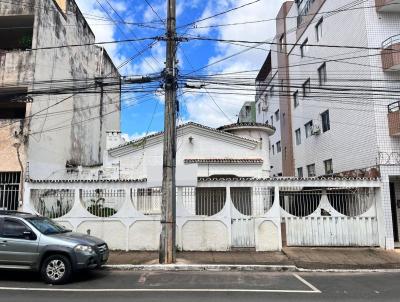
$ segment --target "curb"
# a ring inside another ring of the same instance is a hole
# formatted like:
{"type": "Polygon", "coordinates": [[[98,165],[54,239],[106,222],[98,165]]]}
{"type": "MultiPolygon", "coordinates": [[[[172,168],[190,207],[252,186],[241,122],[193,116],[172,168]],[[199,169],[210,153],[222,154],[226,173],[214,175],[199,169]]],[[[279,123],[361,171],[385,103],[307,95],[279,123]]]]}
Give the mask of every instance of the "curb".
{"type": "Polygon", "coordinates": [[[156,264],[154,265],[104,265],[103,267],[108,270],[125,271],[215,271],[219,272],[240,271],[246,271],[269,272],[294,272],[298,269],[293,265],[217,265],[209,264],[211,265],[195,264],[183,264],[161,265],[156,264]]]}
{"type": "Polygon", "coordinates": [[[159,272],[168,271],[193,271],[230,272],[279,272],[322,273],[400,273],[400,269],[310,269],[297,267],[293,265],[227,265],[223,264],[219,265],[209,264],[211,265],[203,264],[183,264],[161,265],[157,264],[151,265],[136,265],[125,264],[121,265],[104,265],[103,268],[107,270],[122,271],[161,271],[159,272]]]}
{"type": "Polygon", "coordinates": [[[400,273],[400,269],[310,269],[300,268],[296,267],[296,272],[309,272],[330,273],[400,273]]]}

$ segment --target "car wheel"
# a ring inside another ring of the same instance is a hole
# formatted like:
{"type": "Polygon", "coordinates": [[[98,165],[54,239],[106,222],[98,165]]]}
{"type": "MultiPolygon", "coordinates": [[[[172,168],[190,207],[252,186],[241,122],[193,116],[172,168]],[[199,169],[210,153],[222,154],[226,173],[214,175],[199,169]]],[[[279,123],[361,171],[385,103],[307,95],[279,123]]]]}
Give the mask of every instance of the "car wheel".
{"type": "Polygon", "coordinates": [[[70,278],[72,270],[71,263],[69,259],[65,256],[61,255],[53,255],[46,258],[43,262],[41,269],[41,275],[43,279],[46,283],[54,284],[54,285],[67,283],[70,278]]]}

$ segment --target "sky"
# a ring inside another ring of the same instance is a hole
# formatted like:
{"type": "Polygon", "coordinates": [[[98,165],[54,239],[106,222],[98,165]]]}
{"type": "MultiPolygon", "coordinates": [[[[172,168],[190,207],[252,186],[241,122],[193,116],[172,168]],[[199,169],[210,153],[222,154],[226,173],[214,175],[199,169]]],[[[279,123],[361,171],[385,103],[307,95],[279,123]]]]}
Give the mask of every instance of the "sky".
{"type": "MultiPolygon", "coordinates": [[[[275,21],[271,21],[252,24],[212,27],[211,26],[269,19],[275,18],[283,0],[262,0],[234,11],[185,27],[180,26],[256,1],[252,0],[177,0],[177,25],[179,34],[224,39],[259,41],[269,40],[274,37],[275,21]]],[[[96,36],[97,42],[160,36],[165,33],[164,25],[161,20],[166,18],[166,0],[76,0],[96,36]],[[137,26],[137,23],[144,23],[147,27],[137,26]]],[[[241,96],[225,94],[211,93],[186,93],[179,97],[180,110],[178,123],[191,121],[212,127],[216,127],[235,122],[240,109],[245,101],[254,101],[254,96],[241,96]]],[[[160,89],[150,94],[123,93],[122,100],[121,128],[127,139],[134,139],[163,130],[164,106],[164,97],[160,89]]],[[[117,67],[133,56],[136,57],[120,69],[120,73],[125,76],[149,75],[161,72],[164,68],[165,56],[165,42],[159,42],[148,48],[152,40],[106,45],[106,49],[117,67]]],[[[190,40],[179,44],[178,54],[180,74],[187,74],[245,49],[241,46],[211,41],[190,40]]],[[[268,45],[263,49],[255,49],[195,72],[203,75],[260,69],[266,57],[268,45]]],[[[250,75],[255,77],[256,73],[250,75]]]]}

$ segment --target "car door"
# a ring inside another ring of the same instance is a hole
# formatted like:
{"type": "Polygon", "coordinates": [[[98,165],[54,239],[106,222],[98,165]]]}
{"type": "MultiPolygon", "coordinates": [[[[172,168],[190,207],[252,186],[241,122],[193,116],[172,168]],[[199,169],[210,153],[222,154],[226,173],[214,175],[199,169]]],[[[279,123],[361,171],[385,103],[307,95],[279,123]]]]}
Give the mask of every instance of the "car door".
{"type": "Polygon", "coordinates": [[[3,217],[0,239],[0,262],[2,265],[25,266],[32,266],[38,257],[38,246],[39,240],[37,235],[21,220],[13,218],[3,217]],[[27,235],[30,232],[32,236],[27,235]]]}

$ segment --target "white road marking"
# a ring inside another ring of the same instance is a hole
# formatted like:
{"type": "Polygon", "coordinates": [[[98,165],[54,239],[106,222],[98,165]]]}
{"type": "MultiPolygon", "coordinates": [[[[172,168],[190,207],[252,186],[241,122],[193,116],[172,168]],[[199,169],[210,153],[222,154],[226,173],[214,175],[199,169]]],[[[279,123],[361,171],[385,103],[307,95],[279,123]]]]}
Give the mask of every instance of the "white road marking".
{"type": "MultiPolygon", "coordinates": [[[[307,281],[295,273],[292,274],[292,275],[311,290],[292,290],[258,289],[189,289],[157,288],[144,288],[122,289],[109,289],[101,288],[97,289],[67,288],[59,288],[49,287],[39,288],[17,287],[0,287],[0,291],[16,291],[39,292],[84,292],[88,293],[105,292],[230,292],[253,293],[290,293],[309,294],[322,293],[317,288],[307,281]]],[[[146,274],[143,274],[138,282],[146,282],[146,274]]]]}
{"type": "Polygon", "coordinates": [[[145,289],[76,289],[54,288],[31,288],[9,287],[0,287],[0,291],[15,291],[46,292],[232,292],[265,293],[302,293],[306,294],[321,293],[320,291],[300,290],[282,290],[244,289],[155,289],[151,288],[145,289]]]}
{"type": "Polygon", "coordinates": [[[317,293],[321,293],[321,291],[314,286],[303,278],[297,274],[295,273],[293,273],[293,276],[297,278],[300,281],[307,286],[312,289],[313,292],[317,293]]]}

